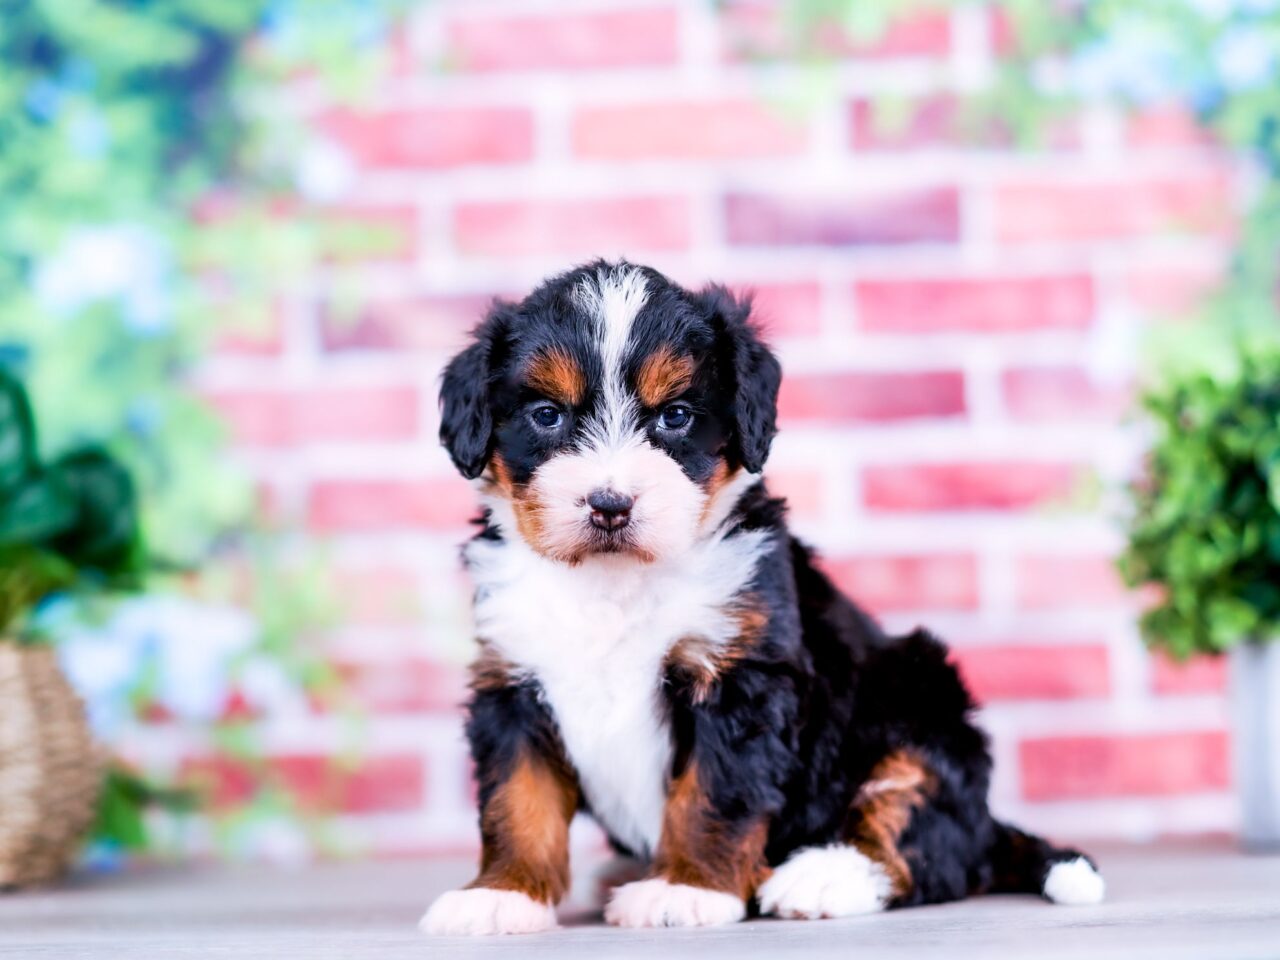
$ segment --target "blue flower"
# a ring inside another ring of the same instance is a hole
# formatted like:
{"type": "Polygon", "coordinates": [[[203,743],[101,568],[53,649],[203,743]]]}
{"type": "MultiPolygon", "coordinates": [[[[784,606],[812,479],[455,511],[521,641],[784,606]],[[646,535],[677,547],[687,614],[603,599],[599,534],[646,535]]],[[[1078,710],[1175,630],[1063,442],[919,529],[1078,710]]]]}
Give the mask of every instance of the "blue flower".
{"type": "Polygon", "coordinates": [[[56,114],[62,102],[63,97],[61,89],[51,80],[44,78],[33,83],[28,89],[24,98],[24,103],[28,111],[36,118],[47,121],[52,119],[56,114]]]}

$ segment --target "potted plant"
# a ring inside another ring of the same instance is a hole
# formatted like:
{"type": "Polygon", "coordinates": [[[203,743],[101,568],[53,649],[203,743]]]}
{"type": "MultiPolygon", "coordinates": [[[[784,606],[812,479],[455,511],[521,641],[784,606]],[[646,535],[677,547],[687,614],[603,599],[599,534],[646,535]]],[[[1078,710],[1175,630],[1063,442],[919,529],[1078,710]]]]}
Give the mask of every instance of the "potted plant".
{"type": "Polygon", "coordinates": [[[1226,362],[1169,372],[1161,386],[1146,393],[1144,404],[1156,432],[1146,474],[1134,487],[1127,548],[1121,559],[1122,572],[1132,585],[1155,584],[1159,600],[1142,616],[1142,630],[1147,642],[1179,660],[1196,653],[1228,654],[1232,661],[1235,773],[1242,804],[1242,842],[1250,850],[1280,850],[1280,347],[1270,338],[1238,338],[1226,362]]]}
{"type": "Polygon", "coordinates": [[[70,591],[85,591],[132,582],[140,572],[141,546],[133,485],[127,472],[107,454],[91,447],[72,451],[45,465],[38,458],[35,424],[25,390],[17,380],[0,369],[0,888],[45,883],[68,868],[94,818],[103,779],[103,759],[92,739],[81,702],[63,676],[51,645],[41,632],[35,615],[46,598],[70,591]]]}

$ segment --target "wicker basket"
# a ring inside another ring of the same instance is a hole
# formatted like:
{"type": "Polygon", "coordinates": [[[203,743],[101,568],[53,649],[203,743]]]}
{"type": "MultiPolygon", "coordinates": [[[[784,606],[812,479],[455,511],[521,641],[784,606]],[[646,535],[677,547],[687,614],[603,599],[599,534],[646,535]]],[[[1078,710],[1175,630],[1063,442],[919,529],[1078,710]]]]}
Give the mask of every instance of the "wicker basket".
{"type": "Polygon", "coordinates": [[[53,651],[47,647],[24,647],[0,639],[0,889],[36,885],[52,881],[68,870],[94,818],[102,774],[102,758],[92,739],[82,703],[61,672],[53,651]]]}

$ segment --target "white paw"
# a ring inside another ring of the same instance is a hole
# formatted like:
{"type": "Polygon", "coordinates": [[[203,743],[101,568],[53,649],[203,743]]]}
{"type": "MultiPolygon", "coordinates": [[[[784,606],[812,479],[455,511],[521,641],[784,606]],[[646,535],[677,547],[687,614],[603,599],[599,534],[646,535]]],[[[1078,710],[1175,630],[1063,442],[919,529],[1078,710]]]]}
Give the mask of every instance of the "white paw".
{"type": "Polygon", "coordinates": [[[1067,905],[1090,905],[1102,902],[1105,894],[1105,881],[1084,857],[1078,857],[1072,860],[1056,863],[1050,868],[1043,886],[1043,895],[1053,903],[1067,905]]]}
{"type": "Polygon", "coordinates": [[[762,913],[797,919],[835,918],[880,911],[885,907],[892,893],[890,880],[882,867],[850,845],[802,848],[776,869],[760,889],[758,895],[762,913]]]}
{"type": "Polygon", "coordinates": [[[626,927],[676,927],[720,925],[741,921],[745,915],[745,902],[732,894],[681,884],[672,884],[662,879],[649,879],[626,884],[616,889],[605,910],[605,919],[610,924],[626,927]]]}
{"type": "Polygon", "coordinates": [[[521,892],[484,888],[471,888],[443,893],[430,907],[419,922],[419,930],[432,935],[485,935],[533,933],[555,928],[556,924],[555,910],[549,905],[539,903],[521,892]]]}

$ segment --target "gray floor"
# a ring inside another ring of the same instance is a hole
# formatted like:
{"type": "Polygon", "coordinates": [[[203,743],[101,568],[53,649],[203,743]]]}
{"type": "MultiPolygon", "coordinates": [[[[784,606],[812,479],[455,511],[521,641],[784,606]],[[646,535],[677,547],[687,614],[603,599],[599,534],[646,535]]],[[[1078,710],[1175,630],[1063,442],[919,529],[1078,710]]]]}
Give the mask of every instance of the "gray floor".
{"type": "Polygon", "coordinates": [[[339,958],[343,960],[445,957],[697,957],[707,960],[758,956],[859,957],[1107,958],[1280,958],[1280,859],[1239,856],[1228,844],[1206,842],[1094,849],[1110,886],[1107,904],[1084,908],[1055,907],[1031,898],[993,897],[842,921],[753,921],[727,928],[633,932],[604,927],[596,914],[567,915],[563,929],[542,935],[484,940],[428,939],[416,933],[415,920],[433,895],[470,877],[467,863],[392,862],[325,865],[291,873],[249,868],[149,868],[128,875],[82,879],[50,892],[0,895],[0,957],[79,959],[84,958],[339,958]]]}

